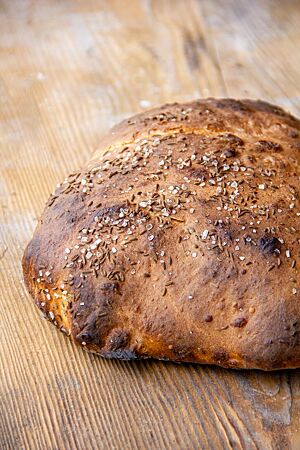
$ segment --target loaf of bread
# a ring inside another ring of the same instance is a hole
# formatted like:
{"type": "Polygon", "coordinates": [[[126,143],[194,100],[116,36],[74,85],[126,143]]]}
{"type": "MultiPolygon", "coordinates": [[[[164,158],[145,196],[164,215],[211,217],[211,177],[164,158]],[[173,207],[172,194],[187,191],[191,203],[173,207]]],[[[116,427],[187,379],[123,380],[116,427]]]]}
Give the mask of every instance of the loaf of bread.
{"type": "Polygon", "coordinates": [[[54,324],[85,349],[108,358],[134,359],[151,357],[166,360],[212,364],[235,368],[257,368],[265,370],[300,367],[300,226],[299,182],[300,178],[300,121],[277,107],[261,101],[222,99],[207,99],[184,104],[169,104],[135,116],[115,126],[104,139],[90,161],[81,169],[70,174],[57,188],[48,201],[33,237],[23,256],[23,268],[26,285],[37,305],[54,324]]]}

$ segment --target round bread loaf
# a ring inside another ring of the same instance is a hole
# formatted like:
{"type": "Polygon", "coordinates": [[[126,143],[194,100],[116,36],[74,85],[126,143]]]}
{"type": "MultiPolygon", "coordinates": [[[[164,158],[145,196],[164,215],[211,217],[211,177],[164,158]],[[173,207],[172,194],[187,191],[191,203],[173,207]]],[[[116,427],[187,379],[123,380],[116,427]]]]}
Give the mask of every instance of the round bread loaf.
{"type": "Polygon", "coordinates": [[[50,197],[31,241],[23,256],[23,268],[26,285],[37,305],[53,323],[85,349],[109,358],[135,359],[149,357],[180,362],[204,363],[236,368],[257,368],[265,370],[300,367],[300,287],[299,272],[300,262],[299,203],[300,121],[278,108],[261,101],[222,99],[207,99],[184,104],[170,104],[142,113],[119,124],[105,137],[91,160],[81,169],[69,175],[50,197]]]}

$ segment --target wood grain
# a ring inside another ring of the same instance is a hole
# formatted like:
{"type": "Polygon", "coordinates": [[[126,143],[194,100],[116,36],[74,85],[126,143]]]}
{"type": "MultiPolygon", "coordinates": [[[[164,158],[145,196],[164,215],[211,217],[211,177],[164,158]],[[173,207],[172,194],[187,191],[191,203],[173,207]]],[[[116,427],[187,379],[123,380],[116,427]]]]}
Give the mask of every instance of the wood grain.
{"type": "Polygon", "coordinates": [[[121,119],[146,107],[170,101],[209,96],[225,96],[262,98],[280,104],[296,114],[300,112],[300,27],[300,6],[297,0],[210,1],[176,0],[100,0],[0,0],[0,150],[1,154],[0,203],[1,210],[0,249],[0,449],[7,449],[250,449],[300,449],[300,370],[269,373],[224,370],[216,368],[156,362],[132,362],[108,361],[87,354],[75,347],[52,326],[42,319],[24,289],[20,261],[24,247],[30,238],[43,205],[56,184],[73,169],[81,165],[91,154],[105,130],[121,119]]]}

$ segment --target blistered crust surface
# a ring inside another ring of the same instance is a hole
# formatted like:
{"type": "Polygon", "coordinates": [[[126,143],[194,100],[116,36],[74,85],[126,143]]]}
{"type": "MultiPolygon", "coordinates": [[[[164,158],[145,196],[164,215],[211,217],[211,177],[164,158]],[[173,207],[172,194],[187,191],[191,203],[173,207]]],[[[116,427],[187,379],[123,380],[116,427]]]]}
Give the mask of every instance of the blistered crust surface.
{"type": "Polygon", "coordinates": [[[299,247],[299,225],[300,215],[299,188],[300,122],[281,109],[260,101],[215,100],[209,99],[185,104],[171,104],[133,117],[113,128],[86,166],[70,175],[56,190],[47,203],[34,235],[25,252],[23,260],[24,277],[29,291],[46,316],[78,344],[103,356],[130,359],[151,357],[170,360],[217,364],[225,367],[270,369],[300,366],[299,323],[300,314],[299,247]]]}

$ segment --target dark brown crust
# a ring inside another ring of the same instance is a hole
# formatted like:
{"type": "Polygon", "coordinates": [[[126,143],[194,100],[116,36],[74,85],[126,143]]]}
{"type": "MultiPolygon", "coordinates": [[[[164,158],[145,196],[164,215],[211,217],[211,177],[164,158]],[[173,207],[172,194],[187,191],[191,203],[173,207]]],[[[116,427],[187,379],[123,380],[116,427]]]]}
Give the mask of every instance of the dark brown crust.
{"type": "Polygon", "coordinates": [[[236,368],[257,368],[265,370],[300,367],[299,325],[300,321],[299,238],[300,203],[299,199],[300,121],[278,108],[261,101],[222,99],[208,99],[185,104],[173,104],[140,114],[117,125],[103,140],[101,146],[84,168],[68,177],[50,198],[33,237],[24,254],[23,268],[26,285],[37,304],[52,321],[78,344],[105,357],[129,359],[154,357],[167,360],[214,364],[236,368]]]}

